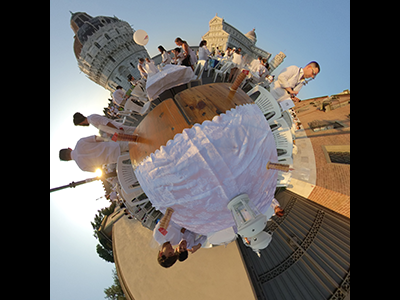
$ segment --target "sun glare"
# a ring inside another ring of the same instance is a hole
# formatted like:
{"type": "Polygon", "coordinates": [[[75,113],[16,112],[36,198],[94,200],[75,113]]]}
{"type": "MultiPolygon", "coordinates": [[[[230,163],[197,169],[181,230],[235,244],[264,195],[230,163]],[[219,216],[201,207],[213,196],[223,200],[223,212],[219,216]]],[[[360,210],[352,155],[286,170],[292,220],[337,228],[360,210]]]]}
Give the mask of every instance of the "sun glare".
{"type": "Polygon", "coordinates": [[[96,169],[95,173],[97,177],[103,176],[102,175],[102,170],[98,168],[99,169],[96,169]]]}

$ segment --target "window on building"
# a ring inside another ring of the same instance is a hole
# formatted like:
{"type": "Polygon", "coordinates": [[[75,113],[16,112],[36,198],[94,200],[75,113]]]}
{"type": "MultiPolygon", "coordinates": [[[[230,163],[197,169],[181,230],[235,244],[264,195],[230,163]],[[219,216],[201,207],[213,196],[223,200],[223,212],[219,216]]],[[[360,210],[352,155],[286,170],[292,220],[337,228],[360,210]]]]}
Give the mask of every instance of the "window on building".
{"type": "Polygon", "coordinates": [[[328,152],[328,153],[331,163],[348,164],[350,164],[350,152],[328,152]]]}
{"type": "Polygon", "coordinates": [[[109,35],[107,34],[105,34],[106,39],[109,40],[111,39],[109,35]]]}
{"type": "Polygon", "coordinates": [[[100,43],[99,45],[97,42],[94,42],[94,44],[97,48],[101,49],[100,43]]]}
{"type": "Polygon", "coordinates": [[[315,132],[325,130],[335,129],[344,127],[344,126],[341,122],[337,121],[333,121],[329,120],[330,121],[322,120],[314,120],[308,124],[313,131],[315,132]]]}
{"type": "Polygon", "coordinates": [[[326,159],[328,163],[345,164],[350,165],[350,145],[325,145],[327,146],[322,146],[323,151],[326,159]]]}

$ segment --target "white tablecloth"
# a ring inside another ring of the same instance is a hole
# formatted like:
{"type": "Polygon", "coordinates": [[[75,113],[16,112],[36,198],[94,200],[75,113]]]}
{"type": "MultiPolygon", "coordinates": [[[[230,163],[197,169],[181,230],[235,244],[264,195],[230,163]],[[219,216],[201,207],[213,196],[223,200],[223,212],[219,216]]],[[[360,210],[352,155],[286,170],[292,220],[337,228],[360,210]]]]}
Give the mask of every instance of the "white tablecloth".
{"type": "Polygon", "coordinates": [[[189,82],[194,77],[194,73],[191,67],[179,66],[168,64],[164,66],[163,70],[153,75],[149,76],[146,83],[146,88],[149,99],[152,100],[156,99],[161,93],[169,89],[189,82]]]}
{"type": "Polygon", "coordinates": [[[150,155],[136,168],[135,173],[142,188],[155,208],[164,213],[167,207],[172,207],[175,211],[171,219],[177,224],[197,233],[206,234],[224,229],[235,225],[234,221],[227,205],[231,199],[242,193],[246,193],[260,211],[265,212],[271,204],[277,184],[277,171],[265,169],[268,161],[277,162],[277,153],[274,138],[267,121],[256,104],[248,104],[235,108],[200,125],[196,123],[191,129],[185,129],[182,134],[178,134],[164,146],[150,155]]]}

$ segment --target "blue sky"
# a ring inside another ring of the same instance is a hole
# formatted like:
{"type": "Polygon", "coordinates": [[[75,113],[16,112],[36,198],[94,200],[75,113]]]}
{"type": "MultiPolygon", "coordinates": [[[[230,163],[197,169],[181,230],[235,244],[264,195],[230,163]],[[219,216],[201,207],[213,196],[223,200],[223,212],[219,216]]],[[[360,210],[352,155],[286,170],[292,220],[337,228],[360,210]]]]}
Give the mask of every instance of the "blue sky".
{"type": "MultiPolygon", "coordinates": [[[[287,56],[275,74],[284,68],[291,65],[303,66],[314,59],[321,64],[321,72],[314,81],[302,89],[299,95],[300,99],[334,94],[350,88],[350,2],[346,0],[327,1],[267,0],[241,1],[233,0],[221,2],[205,0],[188,4],[151,0],[143,1],[113,0],[74,0],[68,1],[50,0],[50,188],[95,176],[94,174],[81,171],[74,162],[60,162],[58,158],[59,149],[67,147],[73,148],[79,138],[96,134],[96,129],[85,127],[75,127],[72,122],[72,115],[78,111],[86,115],[94,113],[102,114],[103,107],[108,103],[109,92],[91,81],[79,70],[73,51],[73,32],[70,26],[70,12],[85,12],[94,17],[99,15],[110,16],[114,15],[132,25],[135,30],[142,29],[148,33],[149,41],[146,47],[151,57],[158,54],[158,45],[162,45],[167,49],[175,48],[174,39],[179,36],[191,45],[198,45],[202,36],[209,30],[208,23],[216,14],[245,34],[256,27],[257,46],[275,55],[282,50],[287,56]]],[[[93,231],[90,224],[97,210],[109,204],[104,199],[96,200],[104,194],[100,182],[95,182],[71,189],[50,193],[50,245],[51,299],[104,299],[103,289],[112,284],[111,270],[113,265],[98,258],[95,248],[97,242],[92,235],[93,231]]]]}

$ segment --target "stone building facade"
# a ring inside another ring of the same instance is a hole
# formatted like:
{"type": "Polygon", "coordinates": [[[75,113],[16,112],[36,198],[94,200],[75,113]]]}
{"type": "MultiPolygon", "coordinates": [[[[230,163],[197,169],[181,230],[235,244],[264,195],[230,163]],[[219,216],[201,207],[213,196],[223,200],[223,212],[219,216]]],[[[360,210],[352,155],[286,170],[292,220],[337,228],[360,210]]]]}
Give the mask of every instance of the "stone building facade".
{"type": "Polygon", "coordinates": [[[244,34],[221,18],[217,14],[214,18],[209,21],[209,31],[201,38],[207,41],[207,46],[210,51],[214,50],[217,46],[220,50],[225,51],[228,46],[232,48],[242,48],[242,54],[249,56],[249,60],[256,59],[259,55],[267,59],[271,58],[271,53],[268,52],[256,46],[257,38],[254,29],[245,34],[244,34]]]}
{"type": "Polygon", "coordinates": [[[114,91],[117,85],[121,85],[126,91],[131,87],[127,77],[131,75],[136,78],[140,78],[140,73],[137,68],[138,58],[143,57],[143,58],[150,57],[145,47],[139,45],[134,42],[133,37],[134,31],[128,23],[115,17],[98,16],[94,18],[86,13],[83,12],[71,13],[71,27],[75,34],[74,39],[74,51],[80,70],[91,80],[102,86],[107,90],[114,91]]]}
{"type": "MultiPolygon", "coordinates": [[[[315,186],[307,198],[345,216],[350,218],[350,91],[346,90],[341,93],[329,96],[317,97],[303,100],[295,105],[294,109],[304,132],[311,143],[315,159],[316,177],[316,181],[315,186]]],[[[302,140],[296,138],[296,142],[302,140]]]]}

